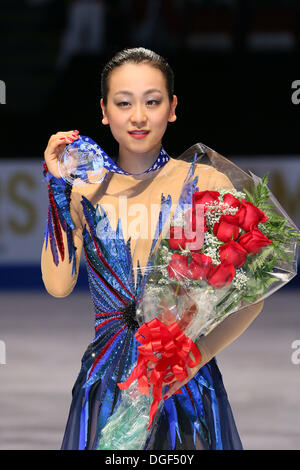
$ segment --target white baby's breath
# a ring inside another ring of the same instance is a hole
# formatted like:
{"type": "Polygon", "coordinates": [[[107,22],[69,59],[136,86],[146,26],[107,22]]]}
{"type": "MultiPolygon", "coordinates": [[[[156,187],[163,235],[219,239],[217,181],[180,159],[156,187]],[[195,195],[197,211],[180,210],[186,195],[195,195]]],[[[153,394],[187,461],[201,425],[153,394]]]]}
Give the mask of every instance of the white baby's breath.
{"type": "Polygon", "coordinates": [[[162,274],[162,276],[157,282],[158,284],[163,286],[164,285],[168,285],[170,281],[169,282],[169,277],[167,277],[162,274]]]}
{"type": "Polygon", "coordinates": [[[232,285],[239,290],[243,290],[246,286],[249,279],[249,278],[246,273],[242,268],[237,268],[235,274],[234,278],[232,281],[232,285]]]}
{"type": "Polygon", "coordinates": [[[218,249],[220,245],[220,242],[216,236],[212,234],[207,231],[204,235],[204,244],[202,249],[202,253],[207,256],[211,257],[213,264],[215,265],[220,263],[219,251],[218,249]]]}
{"type": "Polygon", "coordinates": [[[230,189],[230,190],[222,188],[218,188],[217,190],[220,194],[220,198],[219,199],[223,198],[224,195],[228,193],[232,194],[235,197],[239,199],[243,199],[246,198],[246,194],[245,193],[241,191],[237,191],[236,189],[230,189]]]}
{"type": "Polygon", "coordinates": [[[180,210],[182,211],[179,211],[176,217],[172,222],[172,225],[177,226],[183,227],[184,225],[185,216],[184,215],[184,211],[180,210]]]}
{"type": "Polygon", "coordinates": [[[207,209],[205,213],[206,219],[206,224],[209,228],[213,228],[214,224],[219,222],[221,216],[224,215],[234,215],[238,212],[238,207],[230,207],[228,203],[224,203],[219,201],[214,201],[214,203],[210,203],[206,205],[207,209]]]}

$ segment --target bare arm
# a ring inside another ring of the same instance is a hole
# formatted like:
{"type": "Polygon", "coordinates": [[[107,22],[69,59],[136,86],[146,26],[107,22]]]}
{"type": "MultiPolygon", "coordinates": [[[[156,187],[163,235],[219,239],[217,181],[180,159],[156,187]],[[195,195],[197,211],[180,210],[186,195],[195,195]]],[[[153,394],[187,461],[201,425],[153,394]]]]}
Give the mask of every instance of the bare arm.
{"type": "Polygon", "coordinates": [[[240,336],[250,325],[263,309],[264,301],[259,302],[248,306],[231,314],[226,318],[210,332],[206,336],[202,336],[195,342],[202,356],[200,368],[208,362],[218,353],[240,336]]]}

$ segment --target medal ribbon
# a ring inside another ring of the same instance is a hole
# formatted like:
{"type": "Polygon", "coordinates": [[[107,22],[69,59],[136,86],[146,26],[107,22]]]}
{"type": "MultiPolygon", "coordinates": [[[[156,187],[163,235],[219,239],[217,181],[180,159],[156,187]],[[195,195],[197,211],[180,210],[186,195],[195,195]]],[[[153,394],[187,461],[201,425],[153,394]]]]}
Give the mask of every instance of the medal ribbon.
{"type": "Polygon", "coordinates": [[[129,173],[121,169],[106,153],[94,140],[87,136],[82,136],[71,144],[71,146],[79,151],[86,152],[91,152],[95,154],[101,155],[103,159],[103,167],[107,169],[111,172],[116,173],[128,175],[140,175],[145,174],[158,169],[164,166],[168,162],[170,158],[162,146],[158,155],[154,163],[148,169],[141,173],[135,174],[129,173]]]}

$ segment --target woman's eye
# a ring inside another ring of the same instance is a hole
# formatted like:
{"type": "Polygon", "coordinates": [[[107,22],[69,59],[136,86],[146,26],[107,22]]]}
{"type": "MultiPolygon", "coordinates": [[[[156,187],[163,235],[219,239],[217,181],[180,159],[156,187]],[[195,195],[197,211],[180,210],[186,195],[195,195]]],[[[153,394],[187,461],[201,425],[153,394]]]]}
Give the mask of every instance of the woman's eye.
{"type": "Polygon", "coordinates": [[[120,102],[116,104],[121,107],[127,107],[125,106],[130,105],[130,103],[126,102],[120,102]]]}
{"type": "Polygon", "coordinates": [[[147,104],[151,106],[154,105],[158,104],[161,102],[158,100],[151,100],[147,101],[147,104]]]}
{"type": "MultiPolygon", "coordinates": [[[[158,100],[148,100],[146,103],[147,106],[154,106],[159,104],[161,102],[158,100]]],[[[123,102],[125,101],[117,103],[117,106],[122,107],[127,107],[131,105],[129,102],[123,102]]]]}

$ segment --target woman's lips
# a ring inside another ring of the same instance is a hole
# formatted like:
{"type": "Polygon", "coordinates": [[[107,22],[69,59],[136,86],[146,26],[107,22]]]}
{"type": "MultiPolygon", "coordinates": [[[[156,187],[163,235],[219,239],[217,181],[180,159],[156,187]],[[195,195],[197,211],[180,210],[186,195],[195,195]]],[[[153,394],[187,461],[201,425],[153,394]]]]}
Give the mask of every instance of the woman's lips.
{"type": "Polygon", "coordinates": [[[138,139],[142,139],[148,135],[150,131],[129,131],[129,133],[133,138],[138,139]]]}

